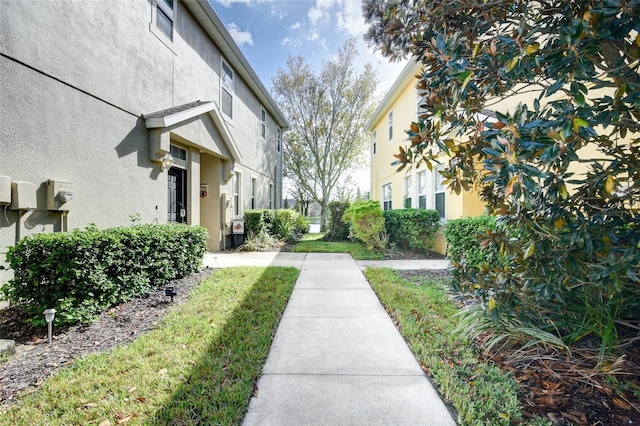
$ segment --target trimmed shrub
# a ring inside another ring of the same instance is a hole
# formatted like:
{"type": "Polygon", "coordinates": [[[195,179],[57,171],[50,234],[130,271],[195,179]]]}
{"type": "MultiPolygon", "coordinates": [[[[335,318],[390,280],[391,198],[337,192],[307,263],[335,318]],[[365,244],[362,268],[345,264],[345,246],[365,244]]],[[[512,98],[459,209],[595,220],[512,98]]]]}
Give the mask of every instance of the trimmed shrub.
{"type": "Polygon", "coordinates": [[[344,222],[343,219],[344,212],[349,208],[350,204],[348,201],[333,201],[328,204],[329,214],[328,228],[324,238],[327,241],[344,241],[349,239],[349,224],[344,222]]]}
{"type": "Polygon", "coordinates": [[[383,212],[386,232],[389,237],[389,242],[394,243],[400,248],[418,251],[427,251],[434,247],[434,237],[440,226],[440,216],[438,212],[434,210],[414,209],[400,209],[398,210],[389,210],[383,212]]]}
{"type": "Polygon", "coordinates": [[[197,271],[202,267],[202,260],[206,250],[207,233],[204,228],[177,224],[161,225],[152,224],[101,230],[94,228],[61,233],[44,233],[24,238],[8,250],[6,257],[8,265],[14,272],[14,278],[4,285],[1,290],[5,297],[14,303],[22,305],[30,316],[29,320],[33,325],[44,324],[42,313],[45,309],[54,307],[57,311],[56,319],[60,324],[88,323],[103,310],[149,291],[155,287],[197,271]]]}
{"type": "Polygon", "coordinates": [[[349,224],[350,233],[349,238],[357,240],[363,243],[368,249],[376,251],[385,251],[387,240],[385,229],[383,213],[378,201],[357,200],[352,204],[348,208],[343,215],[343,221],[349,224]]]}
{"type": "Polygon", "coordinates": [[[476,270],[479,267],[498,260],[498,254],[494,251],[481,248],[479,236],[486,233],[487,229],[493,231],[496,229],[496,219],[492,216],[483,215],[476,217],[471,217],[449,220],[445,227],[444,233],[447,243],[447,256],[452,262],[463,264],[476,270]]]}
{"type": "Polygon", "coordinates": [[[273,228],[275,217],[275,210],[261,209],[255,209],[253,210],[249,210],[244,213],[245,227],[247,234],[251,233],[256,234],[262,231],[263,227],[271,234],[273,234],[273,228]]]}

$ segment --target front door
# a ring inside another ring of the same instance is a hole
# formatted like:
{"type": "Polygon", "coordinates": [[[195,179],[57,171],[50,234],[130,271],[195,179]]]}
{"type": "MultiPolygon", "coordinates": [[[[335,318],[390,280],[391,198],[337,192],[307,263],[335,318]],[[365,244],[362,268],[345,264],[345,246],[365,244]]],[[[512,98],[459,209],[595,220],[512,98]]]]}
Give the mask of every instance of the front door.
{"type": "Polygon", "coordinates": [[[168,221],[171,222],[186,223],[187,210],[186,212],[187,205],[186,194],[187,194],[186,181],[186,170],[173,167],[168,171],[168,221]]]}

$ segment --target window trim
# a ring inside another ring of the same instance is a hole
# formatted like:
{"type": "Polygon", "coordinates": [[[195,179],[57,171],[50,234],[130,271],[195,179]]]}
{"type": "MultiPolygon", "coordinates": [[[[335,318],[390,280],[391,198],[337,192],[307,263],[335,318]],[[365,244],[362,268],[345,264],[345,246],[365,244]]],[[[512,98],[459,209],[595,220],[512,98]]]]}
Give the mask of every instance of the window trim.
{"type": "Polygon", "coordinates": [[[250,192],[251,202],[251,208],[252,210],[257,208],[257,202],[256,204],[257,196],[257,179],[255,176],[251,176],[250,192]]]}
{"type": "Polygon", "coordinates": [[[426,169],[422,171],[417,174],[418,178],[417,197],[418,201],[418,208],[423,209],[427,209],[427,174],[426,169]],[[424,202],[424,206],[421,206],[421,197],[424,202]],[[421,189],[421,179],[423,184],[421,189]]]}
{"type": "Polygon", "coordinates": [[[372,134],[372,156],[376,156],[377,152],[377,131],[374,130],[372,134]]]}
{"type": "Polygon", "coordinates": [[[221,58],[220,73],[220,109],[224,115],[228,120],[233,121],[235,116],[234,112],[235,98],[235,72],[233,68],[224,58],[221,58]],[[227,114],[224,109],[223,100],[223,92],[226,92],[231,98],[231,115],[227,114]],[[231,82],[231,93],[224,83],[224,78],[227,73],[225,71],[225,67],[229,70],[231,74],[230,78],[231,82]]]}
{"type": "Polygon", "coordinates": [[[232,185],[233,203],[234,207],[233,208],[233,212],[235,217],[241,217],[243,212],[242,205],[242,173],[238,171],[234,173],[232,185]]]}
{"type": "Polygon", "coordinates": [[[403,181],[403,208],[413,208],[413,199],[412,195],[413,189],[413,175],[405,175],[403,181]],[[409,182],[409,185],[406,183],[409,182]]]}
{"type": "Polygon", "coordinates": [[[382,205],[383,211],[390,210],[394,209],[393,208],[392,204],[393,192],[392,184],[390,181],[389,183],[383,184],[382,187],[382,205]],[[389,197],[387,200],[386,196],[385,187],[389,187],[389,197]]]}
{"type": "Polygon", "coordinates": [[[274,184],[270,182],[269,185],[269,209],[273,209],[274,208],[275,192],[275,188],[274,184]]]}
{"type": "Polygon", "coordinates": [[[266,140],[267,133],[266,118],[267,116],[265,108],[261,105],[261,117],[260,115],[261,123],[261,138],[262,140],[266,140]]]}
{"type": "Polygon", "coordinates": [[[438,211],[437,210],[437,195],[442,194],[443,196],[443,211],[440,216],[442,220],[446,219],[446,187],[441,183],[446,179],[438,172],[444,170],[444,166],[439,166],[434,169],[434,191],[433,202],[434,210],[438,211]]]}
{"type": "Polygon", "coordinates": [[[277,151],[280,152],[281,152],[282,142],[282,130],[278,125],[277,130],[277,151]]]}
{"type": "Polygon", "coordinates": [[[149,28],[150,32],[175,54],[176,54],[174,43],[175,33],[175,25],[177,21],[178,7],[178,1],[174,1],[170,16],[169,17],[165,11],[164,14],[171,20],[172,26],[172,33],[170,38],[163,31],[158,28],[158,9],[168,9],[169,7],[164,0],[152,0],[150,3],[152,9],[151,14],[151,21],[149,24],[149,28]]]}
{"type": "Polygon", "coordinates": [[[393,139],[393,111],[390,111],[388,115],[388,129],[389,143],[392,143],[393,139]]]}

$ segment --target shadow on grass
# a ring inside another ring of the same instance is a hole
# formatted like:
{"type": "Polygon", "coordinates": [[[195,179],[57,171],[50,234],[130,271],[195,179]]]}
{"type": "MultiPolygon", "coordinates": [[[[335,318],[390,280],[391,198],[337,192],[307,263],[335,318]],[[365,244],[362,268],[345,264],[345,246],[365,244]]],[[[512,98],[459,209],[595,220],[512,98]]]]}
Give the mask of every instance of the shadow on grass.
{"type": "MultiPolygon", "coordinates": [[[[240,424],[246,412],[249,400],[266,359],[273,337],[294,285],[299,272],[296,268],[231,268],[229,274],[237,273],[243,275],[258,274],[243,300],[226,316],[227,320],[225,324],[206,324],[205,326],[216,328],[205,350],[193,364],[192,368],[184,374],[184,380],[149,421],[154,424],[240,424]]],[[[210,309],[224,309],[224,306],[215,306],[213,300],[210,309]]],[[[223,290],[233,292],[233,288],[223,290]]],[[[181,333],[179,327],[174,332],[181,333]]]]}

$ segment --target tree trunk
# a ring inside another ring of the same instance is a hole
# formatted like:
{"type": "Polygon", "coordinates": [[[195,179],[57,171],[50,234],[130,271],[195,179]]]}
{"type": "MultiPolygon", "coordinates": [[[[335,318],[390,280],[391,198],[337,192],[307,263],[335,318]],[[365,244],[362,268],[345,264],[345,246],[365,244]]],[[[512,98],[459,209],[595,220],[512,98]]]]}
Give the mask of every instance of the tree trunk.
{"type": "Polygon", "coordinates": [[[328,218],[328,212],[326,199],[323,199],[320,204],[321,208],[320,219],[320,232],[325,232],[326,230],[326,225],[328,218]]]}

